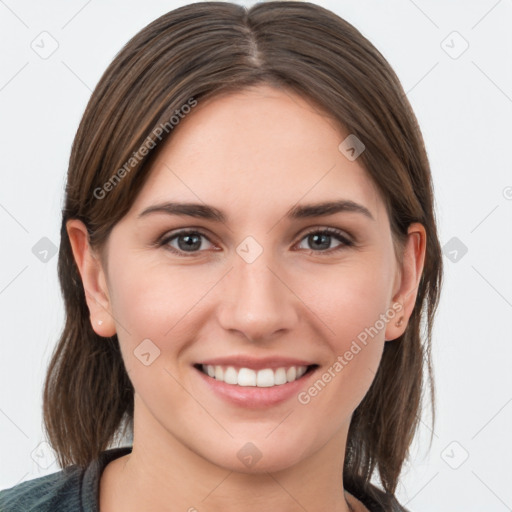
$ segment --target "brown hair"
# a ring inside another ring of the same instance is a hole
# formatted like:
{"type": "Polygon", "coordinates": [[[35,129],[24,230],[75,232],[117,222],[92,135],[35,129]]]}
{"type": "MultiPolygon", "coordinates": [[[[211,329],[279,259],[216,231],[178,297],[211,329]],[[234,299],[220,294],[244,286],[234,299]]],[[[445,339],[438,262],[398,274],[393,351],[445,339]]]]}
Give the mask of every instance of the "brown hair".
{"type": "Polygon", "coordinates": [[[152,140],[160,147],[173,134],[169,120],[195,101],[262,83],[294,91],[318,105],[350,133],[355,135],[367,146],[359,159],[377,186],[385,202],[396,247],[402,247],[410,222],[422,222],[427,232],[426,257],[415,306],[403,336],[385,345],[382,361],[370,389],[353,414],[348,436],[343,481],[368,484],[376,466],[385,491],[393,495],[419,421],[426,373],[428,377],[434,424],[434,389],[430,350],[432,327],[442,282],[442,259],[433,206],[433,187],[422,135],[399,80],[383,56],[358,30],[329,10],[304,1],[270,1],[247,8],[226,2],[200,2],[181,7],[165,14],[136,34],[115,57],[93,92],[78,129],[71,151],[62,219],[58,269],[65,306],[65,326],[49,365],[42,399],[45,428],[61,467],[74,464],[84,467],[114,443],[121,430],[133,426],[133,389],[121,356],[117,336],[107,339],[97,336],[91,326],[83,288],[66,230],[66,221],[77,217],[87,226],[92,247],[101,249],[114,225],[127,213],[149,174],[156,149],[141,157],[140,147],[152,140]],[[154,140],[159,127],[166,125],[165,133],[154,140]],[[420,332],[423,313],[427,331],[420,332]]]}

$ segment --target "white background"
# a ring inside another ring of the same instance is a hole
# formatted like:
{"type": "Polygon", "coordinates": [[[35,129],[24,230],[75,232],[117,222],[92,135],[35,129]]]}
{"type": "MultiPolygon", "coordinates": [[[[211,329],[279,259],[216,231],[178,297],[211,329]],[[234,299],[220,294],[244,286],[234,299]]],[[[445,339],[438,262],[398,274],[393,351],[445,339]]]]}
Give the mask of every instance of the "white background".
{"type": "MultiPolygon", "coordinates": [[[[445,282],[435,328],[433,349],[438,403],[433,445],[428,452],[429,416],[426,411],[396,496],[412,511],[512,511],[512,441],[512,375],[510,368],[512,341],[510,330],[512,315],[512,166],[510,158],[512,105],[512,4],[510,0],[454,1],[331,1],[318,2],[353,23],[386,57],[399,76],[422,128],[433,172],[441,245],[455,237],[467,247],[467,253],[454,262],[445,254],[445,282]],[[464,47],[463,37],[469,45],[465,52],[453,59],[464,47]]],[[[57,255],[44,264],[31,252],[34,245],[45,236],[59,246],[60,211],[65,176],[72,140],[89,96],[106,67],[125,42],[152,20],[187,2],[118,0],[114,1],[28,1],[0,0],[0,136],[1,146],[0,229],[1,234],[0,297],[1,354],[0,363],[0,489],[59,470],[48,451],[43,454],[44,464],[35,463],[38,444],[43,441],[41,406],[42,385],[49,357],[56,343],[63,323],[63,310],[56,273],[57,255]],[[43,60],[32,48],[44,30],[59,43],[55,53],[43,60]]]]}

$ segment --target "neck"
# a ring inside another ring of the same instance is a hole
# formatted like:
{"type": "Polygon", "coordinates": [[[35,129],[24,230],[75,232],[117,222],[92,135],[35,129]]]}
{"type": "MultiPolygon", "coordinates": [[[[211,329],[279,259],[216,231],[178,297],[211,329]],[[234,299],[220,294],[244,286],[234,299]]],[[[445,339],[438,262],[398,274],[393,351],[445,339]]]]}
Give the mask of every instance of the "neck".
{"type": "Polygon", "coordinates": [[[347,497],[343,489],[343,465],[348,425],[337,431],[326,444],[312,454],[301,458],[298,463],[288,467],[268,470],[263,466],[256,473],[254,469],[249,472],[234,471],[211,462],[188,447],[145,412],[139,423],[136,410],[145,406],[138,404],[135,408],[133,448],[131,453],[110,463],[103,473],[100,484],[100,512],[150,510],[198,512],[204,510],[211,512],[254,512],[270,508],[284,512],[308,511],[317,512],[328,510],[335,512],[349,512],[357,510],[350,503],[356,505],[356,500],[352,496],[347,497]]]}

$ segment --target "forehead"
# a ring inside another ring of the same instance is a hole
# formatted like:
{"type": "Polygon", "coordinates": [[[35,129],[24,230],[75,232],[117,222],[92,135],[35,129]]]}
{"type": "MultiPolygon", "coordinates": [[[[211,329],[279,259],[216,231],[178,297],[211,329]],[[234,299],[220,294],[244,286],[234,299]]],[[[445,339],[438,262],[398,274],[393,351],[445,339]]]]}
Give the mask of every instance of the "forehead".
{"type": "Polygon", "coordinates": [[[365,205],[377,220],[384,214],[384,206],[373,182],[358,161],[349,161],[337,147],[349,135],[331,117],[311,102],[295,93],[263,85],[237,92],[214,97],[199,103],[175,128],[154,162],[148,179],[131,209],[139,211],[155,202],[174,201],[205,202],[242,219],[256,212],[275,218],[297,203],[309,203],[328,200],[349,199],[365,205]]]}

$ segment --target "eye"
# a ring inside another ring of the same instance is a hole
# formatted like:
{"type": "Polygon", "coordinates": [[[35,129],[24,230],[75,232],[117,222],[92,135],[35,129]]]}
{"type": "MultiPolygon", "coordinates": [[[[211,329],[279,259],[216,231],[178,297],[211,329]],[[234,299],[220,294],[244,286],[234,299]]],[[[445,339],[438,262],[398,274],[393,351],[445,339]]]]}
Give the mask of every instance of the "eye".
{"type": "MultiPolygon", "coordinates": [[[[184,256],[192,256],[204,250],[211,248],[213,245],[209,240],[207,235],[197,230],[184,230],[165,237],[160,241],[158,245],[163,246],[167,249],[176,254],[184,256]],[[203,238],[210,245],[205,247],[203,243],[203,238]]],[[[348,238],[343,231],[333,228],[316,228],[306,233],[301,240],[306,240],[310,245],[310,249],[304,248],[311,253],[330,253],[342,250],[347,247],[353,246],[354,242],[348,238]],[[340,243],[333,248],[331,246],[333,239],[340,243]]]]}
{"type": "Polygon", "coordinates": [[[341,250],[347,247],[353,246],[354,244],[343,232],[335,228],[327,228],[319,229],[317,228],[310,231],[302,238],[313,248],[308,251],[316,253],[320,252],[329,253],[341,250]],[[330,247],[333,239],[337,240],[341,243],[334,248],[330,247]]]}
{"type": "Polygon", "coordinates": [[[204,234],[199,231],[182,231],[164,238],[160,243],[160,245],[165,246],[172,252],[179,254],[199,252],[201,249],[205,249],[202,243],[202,238],[207,239],[209,244],[211,244],[205,234],[204,234]],[[177,243],[177,247],[172,245],[173,241],[177,243]]]}

